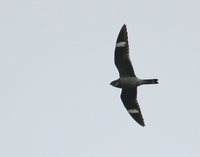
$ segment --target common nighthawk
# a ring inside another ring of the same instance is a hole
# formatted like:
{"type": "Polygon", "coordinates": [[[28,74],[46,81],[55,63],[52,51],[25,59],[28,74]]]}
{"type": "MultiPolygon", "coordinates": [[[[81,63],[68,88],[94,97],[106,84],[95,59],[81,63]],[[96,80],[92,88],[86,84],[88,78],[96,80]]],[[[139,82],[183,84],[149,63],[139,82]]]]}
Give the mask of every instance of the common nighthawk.
{"type": "Polygon", "coordinates": [[[115,80],[110,83],[112,86],[117,87],[122,89],[121,95],[121,99],[125,107],[134,120],[142,126],[146,126],[145,125],[138,102],[137,101],[137,87],[144,84],[158,84],[158,79],[141,79],[137,78],[133,69],[131,62],[129,58],[129,52],[128,35],[126,25],[124,24],[121,29],[118,36],[115,47],[115,57],[114,61],[117,68],[119,72],[119,79],[115,80]]]}

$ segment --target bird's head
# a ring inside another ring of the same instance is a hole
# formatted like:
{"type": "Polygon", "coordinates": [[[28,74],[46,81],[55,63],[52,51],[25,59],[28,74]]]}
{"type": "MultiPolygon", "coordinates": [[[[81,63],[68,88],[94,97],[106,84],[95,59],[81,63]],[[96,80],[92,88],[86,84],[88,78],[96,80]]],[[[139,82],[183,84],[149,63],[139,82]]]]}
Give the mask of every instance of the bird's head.
{"type": "Polygon", "coordinates": [[[120,88],[120,86],[119,79],[117,80],[115,80],[110,83],[111,86],[112,84],[112,86],[120,88]]]}

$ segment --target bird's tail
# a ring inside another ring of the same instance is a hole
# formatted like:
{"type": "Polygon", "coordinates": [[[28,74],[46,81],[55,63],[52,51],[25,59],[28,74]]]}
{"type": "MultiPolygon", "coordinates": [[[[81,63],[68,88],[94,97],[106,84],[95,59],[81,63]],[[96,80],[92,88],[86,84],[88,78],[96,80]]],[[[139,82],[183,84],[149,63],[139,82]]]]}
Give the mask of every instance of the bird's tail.
{"type": "Polygon", "coordinates": [[[143,81],[142,79],[142,84],[158,84],[158,79],[144,79],[143,81]]]}

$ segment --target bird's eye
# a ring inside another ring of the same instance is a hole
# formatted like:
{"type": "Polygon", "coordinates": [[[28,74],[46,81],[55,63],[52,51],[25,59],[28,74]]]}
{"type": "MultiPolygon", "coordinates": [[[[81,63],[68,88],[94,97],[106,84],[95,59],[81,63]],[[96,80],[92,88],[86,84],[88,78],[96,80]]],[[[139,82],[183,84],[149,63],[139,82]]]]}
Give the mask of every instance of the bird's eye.
{"type": "Polygon", "coordinates": [[[115,86],[118,86],[119,82],[117,81],[116,80],[115,86]]]}

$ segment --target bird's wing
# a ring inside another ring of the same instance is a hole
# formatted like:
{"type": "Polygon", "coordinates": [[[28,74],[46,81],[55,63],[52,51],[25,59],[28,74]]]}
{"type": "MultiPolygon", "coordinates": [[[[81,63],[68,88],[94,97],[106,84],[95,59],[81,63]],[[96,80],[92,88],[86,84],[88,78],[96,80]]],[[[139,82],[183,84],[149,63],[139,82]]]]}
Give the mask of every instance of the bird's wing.
{"type": "Polygon", "coordinates": [[[126,25],[124,24],[121,29],[118,36],[115,47],[115,64],[119,72],[120,77],[135,77],[135,75],[131,62],[129,58],[129,52],[128,35],[126,25]]]}
{"type": "Polygon", "coordinates": [[[122,101],[125,107],[134,120],[142,126],[146,126],[145,125],[141,111],[139,105],[137,101],[137,88],[132,88],[134,89],[122,89],[121,98],[122,101]]]}

